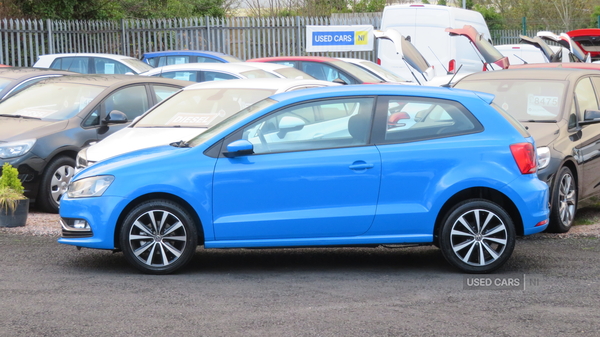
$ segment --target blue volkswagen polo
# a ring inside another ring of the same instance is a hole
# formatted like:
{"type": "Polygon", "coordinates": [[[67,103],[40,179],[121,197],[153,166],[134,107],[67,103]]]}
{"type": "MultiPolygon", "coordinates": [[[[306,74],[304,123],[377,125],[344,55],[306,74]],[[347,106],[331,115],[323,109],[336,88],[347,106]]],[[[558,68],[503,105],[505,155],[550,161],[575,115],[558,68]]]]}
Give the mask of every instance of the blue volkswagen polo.
{"type": "MultiPolygon", "coordinates": [[[[248,107],[192,139],[121,155],[96,164],[75,175],[61,204],[62,243],[82,247],[122,251],[127,261],[143,272],[157,274],[173,273],[191,260],[199,244],[206,248],[353,246],[376,246],[386,244],[429,244],[438,246],[450,264],[467,273],[487,273],[501,267],[513,252],[516,236],[542,232],[547,226],[549,213],[547,185],[537,178],[534,141],[523,127],[492,102],[492,95],[456,89],[389,85],[358,85],[303,90],[274,95],[248,107]]],[[[214,118],[218,112],[207,111],[205,118],[214,118]]]]}

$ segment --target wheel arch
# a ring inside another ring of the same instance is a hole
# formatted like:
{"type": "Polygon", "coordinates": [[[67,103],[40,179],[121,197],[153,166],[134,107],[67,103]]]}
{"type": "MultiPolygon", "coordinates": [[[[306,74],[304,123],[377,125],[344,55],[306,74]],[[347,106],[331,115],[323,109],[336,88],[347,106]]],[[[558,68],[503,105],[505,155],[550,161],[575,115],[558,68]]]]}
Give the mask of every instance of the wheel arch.
{"type": "Polygon", "coordinates": [[[449,213],[450,210],[459,203],[466,200],[475,198],[484,199],[495,203],[504,209],[510,216],[514,224],[517,235],[523,235],[524,233],[523,221],[519,210],[509,197],[497,190],[486,187],[472,187],[456,193],[446,201],[438,213],[436,219],[433,234],[434,232],[434,244],[439,247],[439,234],[445,219],[449,213]]]}
{"type": "Polygon", "coordinates": [[[204,236],[203,225],[197,213],[189,203],[183,199],[175,195],[158,191],[157,193],[152,193],[140,196],[132,201],[123,209],[118,218],[117,221],[114,234],[114,244],[116,248],[121,249],[120,245],[119,234],[123,225],[123,222],[129,212],[138,205],[146,201],[157,199],[163,199],[173,201],[185,209],[193,219],[195,221],[198,232],[198,245],[204,244],[204,236]]]}

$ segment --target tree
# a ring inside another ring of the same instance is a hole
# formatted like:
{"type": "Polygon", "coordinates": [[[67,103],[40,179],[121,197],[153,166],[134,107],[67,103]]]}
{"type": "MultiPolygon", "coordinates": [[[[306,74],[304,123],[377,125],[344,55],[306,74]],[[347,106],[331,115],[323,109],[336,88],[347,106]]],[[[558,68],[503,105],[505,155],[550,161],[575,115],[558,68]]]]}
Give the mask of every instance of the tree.
{"type": "Polygon", "coordinates": [[[485,20],[489,30],[499,30],[504,29],[503,18],[501,14],[497,12],[493,7],[488,7],[477,4],[473,9],[481,13],[485,20]]]}

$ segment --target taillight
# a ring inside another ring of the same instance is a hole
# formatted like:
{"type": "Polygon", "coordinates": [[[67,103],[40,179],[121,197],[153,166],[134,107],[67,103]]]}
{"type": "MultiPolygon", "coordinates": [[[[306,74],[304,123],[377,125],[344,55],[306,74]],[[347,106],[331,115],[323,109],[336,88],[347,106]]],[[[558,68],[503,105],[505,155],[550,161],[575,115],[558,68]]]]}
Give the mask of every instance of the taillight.
{"type": "Polygon", "coordinates": [[[381,65],[381,59],[379,58],[378,57],[376,63],[379,65],[381,65]]]}
{"type": "Polygon", "coordinates": [[[487,71],[488,70],[487,67],[487,63],[483,63],[483,66],[482,71],[487,71]]]}
{"type": "Polygon", "coordinates": [[[456,61],[453,59],[452,58],[449,62],[448,67],[448,74],[454,74],[456,69],[456,61]]]}
{"type": "Polygon", "coordinates": [[[518,166],[521,173],[526,174],[535,173],[537,170],[536,155],[535,150],[533,144],[527,142],[525,143],[519,143],[510,145],[511,152],[518,166]]]}

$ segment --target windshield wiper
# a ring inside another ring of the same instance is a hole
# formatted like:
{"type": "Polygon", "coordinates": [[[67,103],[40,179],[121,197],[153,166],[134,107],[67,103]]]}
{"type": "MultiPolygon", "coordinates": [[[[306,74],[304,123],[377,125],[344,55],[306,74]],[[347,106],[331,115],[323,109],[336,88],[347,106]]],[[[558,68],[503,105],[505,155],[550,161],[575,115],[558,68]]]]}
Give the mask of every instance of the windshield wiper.
{"type": "Polygon", "coordinates": [[[173,142],[169,144],[170,146],[182,148],[189,148],[190,146],[188,142],[183,140],[182,140],[178,142],[173,142]]]}
{"type": "Polygon", "coordinates": [[[17,118],[32,119],[41,120],[41,118],[37,117],[26,116],[22,115],[18,115],[4,114],[0,114],[0,117],[8,117],[17,118]]]}

